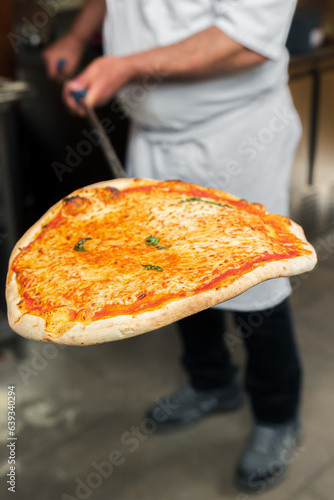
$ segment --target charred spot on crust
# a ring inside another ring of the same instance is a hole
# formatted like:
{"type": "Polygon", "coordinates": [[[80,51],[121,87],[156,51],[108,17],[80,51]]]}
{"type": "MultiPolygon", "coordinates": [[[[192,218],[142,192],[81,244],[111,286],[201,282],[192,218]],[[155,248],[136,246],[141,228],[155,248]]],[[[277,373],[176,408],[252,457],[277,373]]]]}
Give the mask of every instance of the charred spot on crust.
{"type": "Polygon", "coordinates": [[[91,190],[92,198],[96,198],[100,201],[101,201],[105,204],[107,204],[116,199],[121,195],[121,191],[116,188],[107,186],[109,187],[97,188],[93,188],[95,189],[91,190]]]}
{"type": "Polygon", "coordinates": [[[63,199],[63,201],[66,205],[71,204],[76,204],[81,202],[81,201],[85,199],[79,196],[70,196],[72,197],[67,197],[63,199]]]}
{"type": "Polygon", "coordinates": [[[112,187],[108,187],[104,189],[105,197],[106,201],[111,200],[119,197],[121,193],[117,188],[112,187]]]}
{"type": "Polygon", "coordinates": [[[63,204],[65,213],[71,215],[71,214],[75,214],[79,212],[84,208],[86,207],[88,203],[88,199],[78,196],[71,196],[73,197],[68,197],[63,199],[63,204]]]}

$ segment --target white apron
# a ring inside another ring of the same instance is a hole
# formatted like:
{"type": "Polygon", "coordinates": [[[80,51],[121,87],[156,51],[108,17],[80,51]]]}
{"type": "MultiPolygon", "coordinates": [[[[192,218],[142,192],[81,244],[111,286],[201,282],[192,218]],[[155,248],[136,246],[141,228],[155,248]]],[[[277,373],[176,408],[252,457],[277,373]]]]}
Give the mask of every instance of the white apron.
{"type": "MultiPolygon", "coordinates": [[[[106,52],[116,55],[124,55],[175,42],[214,24],[238,41],[268,57],[269,61],[257,68],[245,71],[232,76],[191,83],[176,84],[164,82],[163,75],[155,74],[143,85],[129,85],[118,94],[127,111],[133,119],[127,162],[129,176],[159,179],[177,179],[223,190],[252,202],[263,203],[270,212],[288,215],[290,173],[295,151],[300,138],[301,127],[286,84],[288,57],[284,44],[295,1],[279,0],[259,0],[256,9],[252,0],[107,0],[108,12],[104,30],[106,52]]],[[[260,284],[237,297],[216,306],[222,309],[240,311],[254,311],[273,307],[289,296],[291,289],[288,278],[280,278],[260,284]]]]}

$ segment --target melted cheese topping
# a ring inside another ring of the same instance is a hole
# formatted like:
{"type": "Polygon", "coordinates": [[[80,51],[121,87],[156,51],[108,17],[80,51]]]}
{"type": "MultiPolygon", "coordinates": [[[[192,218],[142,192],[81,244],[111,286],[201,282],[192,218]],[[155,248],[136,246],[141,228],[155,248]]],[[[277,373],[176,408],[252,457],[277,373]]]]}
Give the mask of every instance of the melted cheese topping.
{"type": "Polygon", "coordinates": [[[39,234],[16,256],[12,267],[22,299],[18,306],[22,312],[42,317],[45,321],[45,330],[56,337],[60,336],[77,322],[86,323],[119,315],[140,313],[164,306],[168,302],[213,289],[218,290],[234,281],[244,274],[269,261],[291,258],[309,253],[301,241],[289,231],[289,220],[283,217],[266,214],[263,206],[236,199],[223,192],[176,181],[164,182],[137,180],[121,192],[113,188],[86,188],[63,200],[51,219],[47,220],[39,234]],[[154,246],[145,242],[153,234],[160,242],[154,246]]]}

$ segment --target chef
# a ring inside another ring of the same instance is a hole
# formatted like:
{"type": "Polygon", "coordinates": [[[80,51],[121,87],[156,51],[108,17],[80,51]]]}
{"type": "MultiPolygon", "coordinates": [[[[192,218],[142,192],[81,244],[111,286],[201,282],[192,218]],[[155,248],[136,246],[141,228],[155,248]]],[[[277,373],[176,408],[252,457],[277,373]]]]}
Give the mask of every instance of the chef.
{"type": "MultiPolygon", "coordinates": [[[[104,55],[93,62],[81,73],[64,85],[64,101],[73,111],[83,115],[82,108],[71,98],[71,91],[87,88],[86,104],[93,107],[106,104],[115,94],[133,121],[127,156],[128,176],[158,179],[177,179],[227,191],[241,198],[264,204],[268,211],[284,215],[289,214],[289,182],[292,163],[301,133],[301,126],[287,86],[288,53],[285,44],[296,4],[294,0],[106,0],[88,0],[68,33],[44,52],[49,77],[57,78],[57,62],[66,59],[63,75],[72,77],[80,61],[85,45],[95,31],[103,25],[104,55]]],[[[275,485],[285,471],[299,433],[298,411],[301,381],[301,372],[288,303],[291,288],[288,279],[280,278],[263,283],[220,305],[179,322],[184,349],[183,363],[190,375],[190,384],[167,398],[175,410],[163,418],[159,418],[159,407],[153,407],[149,413],[160,429],[184,425],[204,417],[212,411],[227,411],[238,407],[242,397],[236,378],[236,368],[230,363],[229,354],[241,341],[247,349],[246,387],[252,404],[254,423],[251,438],[237,466],[236,481],[242,490],[255,491],[275,485]],[[222,310],[234,311],[240,336],[227,344],[222,342],[224,327],[222,310]]]]}

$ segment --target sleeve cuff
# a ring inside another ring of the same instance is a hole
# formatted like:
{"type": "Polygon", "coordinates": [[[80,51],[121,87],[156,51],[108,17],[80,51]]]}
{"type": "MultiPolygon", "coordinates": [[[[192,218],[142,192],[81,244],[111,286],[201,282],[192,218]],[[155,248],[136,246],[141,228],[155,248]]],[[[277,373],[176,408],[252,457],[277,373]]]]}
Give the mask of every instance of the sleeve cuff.
{"type": "Polygon", "coordinates": [[[263,56],[275,61],[280,59],[285,49],[276,45],[268,43],[261,43],[261,41],[250,34],[245,34],[241,32],[236,32],[229,22],[222,18],[216,18],[214,22],[214,26],[218,28],[228,36],[248,49],[258,53],[263,56]]]}

